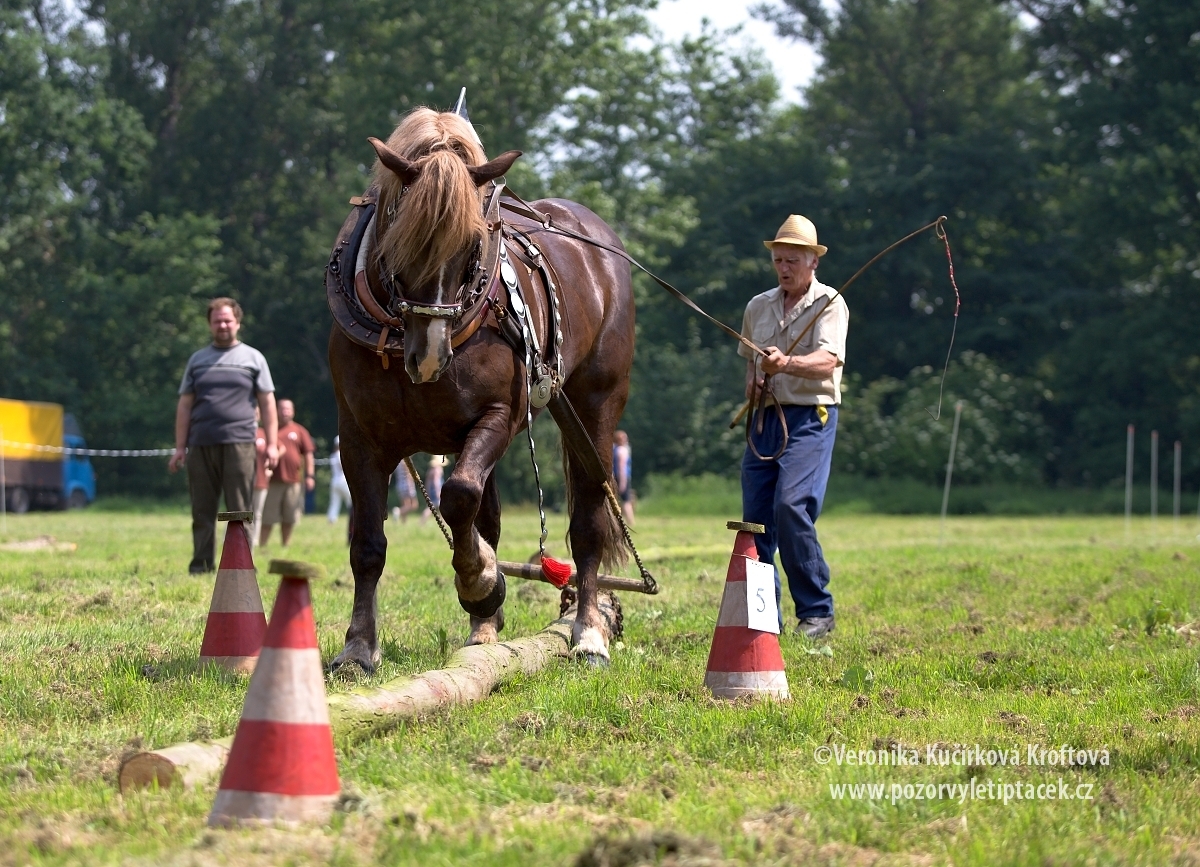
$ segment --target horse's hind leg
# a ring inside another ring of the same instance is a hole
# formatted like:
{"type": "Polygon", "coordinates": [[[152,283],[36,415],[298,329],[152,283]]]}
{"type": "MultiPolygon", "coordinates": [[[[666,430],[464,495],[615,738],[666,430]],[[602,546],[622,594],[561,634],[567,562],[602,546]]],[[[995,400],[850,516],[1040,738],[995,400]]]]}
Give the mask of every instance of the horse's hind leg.
{"type": "Polygon", "coordinates": [[[354,421],[347,421],[344,410],[340,430],[343,466],[351,493],[355,519],[350,544],[350,559],[355,585],[352,613],[343,651],[329,664],[332,670],[355,663],[367,673],[372,673],[380,661],[376,621],[376,595],[378,582],[385,564],[387,541],[384,531],[388,478],[386,472],[380,470],[369,447],[354,421]]]}
{"type": "MultiPolygon", "coordinates": [[[[568,451],[568,483],[571,487],[572,501],[569,531],[578,578],[578,607],[572,635],[573,653],[594,665],[608,665],[609,626],[600,614],[597,577],[602,564],[622,561],[624,554],[624,544],[619,525],[609,506],[602,483],[588,476],[581,461],[568,451]]],[[[610,476],[613,433],[627,395],[627,388],[614,390],[589,406],[582,400],[575,405],[584,427],[600,455],[602,464],[610,476]]]]}
{"type": "Polygon", "coordinates": [[[442,512],[453,534],[454,550],[452,561],[455,571],[455,584],[461,606],[472,618],[471,643],[493,642],[502,622],[501,608],[505,598],[505,580],[498,570],[495,549],[499,536],[499,505],[494,486],[489,481],[494,465],[509,444],[510,417],[508,408],[494,410],[482,418],[468,435],[454,468],[442,489],[442,512]],[[481,624],[476,628],[476,621],[492,621],[491,625],[481,624]]]}
{"type": "MultiPolygon", "coordinates": [[[[500,499],[494,472],[489,475],[485,483],[478,513],[475,520],[475,526],[483,541],[490,545],[493,551],[498,550],[501,529],[500,520],[500,499]]],[[[490,617],[470,616],[470,632],[466,645],[495,643],[504,626],[503,605],[490,617]]]]}

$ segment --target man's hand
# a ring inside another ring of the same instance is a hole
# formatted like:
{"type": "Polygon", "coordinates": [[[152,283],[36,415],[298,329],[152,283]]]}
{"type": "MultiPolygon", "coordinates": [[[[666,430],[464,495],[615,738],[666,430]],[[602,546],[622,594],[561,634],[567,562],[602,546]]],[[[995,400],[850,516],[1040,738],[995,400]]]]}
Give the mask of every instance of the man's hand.
{"type": "Polygon", "coordinates": [[[188,441],[190,425],[190,416],[194,403],[195,395],[191,392],[179,395],[176,411],[175,422],[175,450],[168,463],[168,473],[174,473],[186,464],[186,446],[188,441]]]}
{"type": "Polygon", "coordinates": [[[315,487],[315,479],[311,476],[307,476],[305,486],[307,491],[312,491],[315,487]]]}
{"type": "Polygon", "coordinates": [[[762,377],[756,377],[752,379],[748,379],[746,386],[746,397],[747,401],[753,404],[757,401],[759,393],[765,384],[765,379],[762,377]]]}
{"type": "Polygon", "coordinates": [[[766,348],[768,354],[761,362],[763,370],[766,374],[773,375],[785,371],[791,360],[791,357],[786,355],[775,346],[770,346],[766,348]]]}
{"type": "Polygon", "coordinates": [[[266,467],[269,471],[275,469],[278,465],[281,454],[281,450],[276,446],[268,444],[266,451],[266,467]]]}

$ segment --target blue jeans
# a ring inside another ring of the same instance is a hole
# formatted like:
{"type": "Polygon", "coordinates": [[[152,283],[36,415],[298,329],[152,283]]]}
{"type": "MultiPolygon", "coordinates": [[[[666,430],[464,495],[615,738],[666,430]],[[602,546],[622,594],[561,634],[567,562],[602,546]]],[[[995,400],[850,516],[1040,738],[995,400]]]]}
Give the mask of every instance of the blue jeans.
{"type": "MultiPolygon", "coordinates": [[[[837,406],[827,406],[828,420],[822,424],[815,406],[788,405],[783,407],[789,434],[787,447],[776,461],[759,460],[747,447],[742,465],[743,521],[765,525],[766,532],[755,536],[759,560],[774,564],[777,549],[785,572],[798,619],[833,616],[833,599],[827,588],[830,573],[816,534],[815,523],[820,513],[829,477],[837,423],[837,406]]],[[[762,434],[752,433],[753,441],[760,454],[771,455],[779,449],[783,431],[773,408],[767,408],[762,434]]],[[[776,597],[781,598],[779,572],[776,568],[776,597]]]]}

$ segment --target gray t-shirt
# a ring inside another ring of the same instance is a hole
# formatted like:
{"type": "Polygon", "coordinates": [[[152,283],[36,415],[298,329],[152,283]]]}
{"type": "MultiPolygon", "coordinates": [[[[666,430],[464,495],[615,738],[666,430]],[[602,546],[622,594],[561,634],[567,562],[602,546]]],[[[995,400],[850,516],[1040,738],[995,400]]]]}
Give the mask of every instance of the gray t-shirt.
{"type": "Polygon", "coordinates": [[[271,393],[275,390],[266,360],[259,351],[242,342],[222,349],[211,345],[197,351],[189,359],[179,390],[180,395],[191,393],[196,397],[191,412],[188,439],[188,446],[203,446],[236,443],[254,443],[256,434],[255,407],[259,393],[271,393]]]}

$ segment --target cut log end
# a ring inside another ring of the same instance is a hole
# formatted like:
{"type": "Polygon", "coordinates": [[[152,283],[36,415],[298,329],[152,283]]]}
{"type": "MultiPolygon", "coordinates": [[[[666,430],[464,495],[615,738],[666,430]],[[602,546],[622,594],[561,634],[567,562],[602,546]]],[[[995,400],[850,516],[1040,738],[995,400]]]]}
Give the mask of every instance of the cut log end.
{"type": "Polygon", "coordinates": [[[157,784],[160,789],[165,789],[182,783],[182,777],[178,774],[176,764],[171,759],[154,752],[144,752],[132,756],[122,764],[119,776],[120,792],[125,793],[133,790],[149,788],[157,784]]]}

